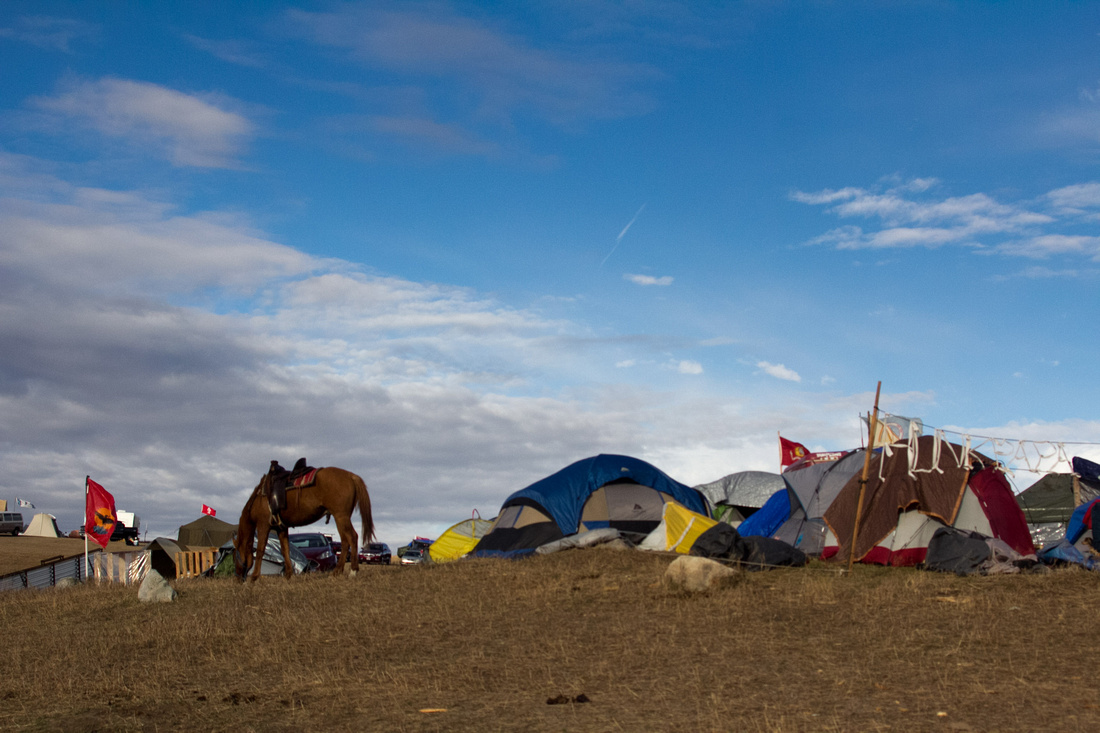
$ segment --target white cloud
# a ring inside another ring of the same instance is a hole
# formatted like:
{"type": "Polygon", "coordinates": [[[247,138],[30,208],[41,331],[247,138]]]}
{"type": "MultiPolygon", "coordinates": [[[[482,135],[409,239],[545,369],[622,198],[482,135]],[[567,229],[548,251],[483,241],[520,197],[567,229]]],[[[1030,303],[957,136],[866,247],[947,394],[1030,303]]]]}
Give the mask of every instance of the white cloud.
{"type": "Polygon", "coordinates": [[[627,360],[623,360],[615,363],[615,368],[630,368],[635,366],[637,362],[633,359],[629,359],[627,360]]]}
{"type": "Polygon", "coordinates": [[[693,375],[702,374],[704,370],[702,365],[698,362],[690,360],[681,360],[677,367],[677,371],[682,374],[693,375]]]}
{"type": "Polygon", "coordinates": [[[1100,237],[1061,230],[1086,221],[1100,220],[1100,183],[1086,183],[1067,186],[1051,191],[1032,202],[1003,203],[984,193],[942,198],[914,197],[933,188],[934,181],[916,179],[880,192],[851,188],[813,193],[795,192],[790,198],[807,204],[826,206],[828,211],[842,218],[859,218],[868,222],[863,226],[845,225],[811,239],[806,243],[831,245],[841,250],[910,248],[914,247],[935,248],[951,245],[972,247],[988,253],[1017,257],[1043,258],[1057,256],[1074,256],[1100,261],[1100,237]]]}
{"type": "Polygon", "coordinates": [[[38,15],[29,15],[16,18],[12,27],[0,27],[0,38],[8,38],[51,50],[72,53],[71,43],[79,39],[93,39],[99,35],[99,27],[81,20],[38,15]]]}
{"type": "Polygon", "coordinates": [[[801,378],[799,374],[792,370],[781,364],[774,364],[764,361],[758,361],[756,367],[766,374],[778,379],[787,381],[800,382],[801,378]]]}
{"type": "Polygon", "coordinates": [[[624,279],[635,284],[643,286],[670,286],[675,279],[670,276],[655,277],[647,275],[637,274],[624,274],[624,279]]]}
{"type": "Polygon", "coordinates": [[[152,148],[178,166],[213,167],[232,167],[255,127],[244,115],[227,108],[237,103],[211,95],[195,96],[152,83],[107,77],[96,81],[71,81],[63,83],[55,96],[32,98],[29,103],[35,109],[93,129],[105,136],[122,139],[152,148]]]}
{"type": "Polygon", "coordinates": [[[353,61],[394,74],[434,91],[440,86],[432,81],[443,79],[461,91],[453,100],[467,106],[471,97],[477,107],[469,112],[481,121],[492,120],[509,126],[516,111],[529,110],[559,125],[596,118],[615,118],[643,113],[653,108],[652,99],[635,89],[639,83],[656,77],[658,73],[649,65],[572,56],[569,52],[534,47],[524,39],[458,15],[435,11],[428,15],[415,7],[390,10],[365,6],[347,7],[328,12],[287,11],[287,27],[319,44],[346,50],[353,61]]]}

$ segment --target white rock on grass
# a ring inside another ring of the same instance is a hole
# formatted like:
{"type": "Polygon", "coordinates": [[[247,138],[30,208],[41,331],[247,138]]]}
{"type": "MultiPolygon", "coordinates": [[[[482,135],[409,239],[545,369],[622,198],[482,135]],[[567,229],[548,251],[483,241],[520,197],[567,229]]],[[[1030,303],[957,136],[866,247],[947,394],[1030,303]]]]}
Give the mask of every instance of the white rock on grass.
{"type": "Polygon", "coordinates": [[[150,570],[141,584],[138,593],[139,600],[146,603],[163,602],[173,602],[177,597],[177,591],[155,570],[150,570]]]}
{"type": "Polygon", "coordinates": [[[692,556],[682,556],[674,560],[667,569],[664,575],[664,584],[672,589],[693,592],[703,592],[716,588],[732,585],[740,574],[740,571],[708,558],[692,556]]]}

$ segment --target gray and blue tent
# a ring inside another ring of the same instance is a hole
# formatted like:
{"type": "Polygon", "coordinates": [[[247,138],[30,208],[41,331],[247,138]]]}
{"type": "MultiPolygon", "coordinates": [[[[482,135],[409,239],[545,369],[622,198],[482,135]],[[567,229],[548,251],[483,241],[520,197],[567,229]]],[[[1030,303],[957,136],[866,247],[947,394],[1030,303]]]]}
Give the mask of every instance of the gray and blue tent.
{"type": "Polygon", "coordinates": [[[602,454],[581,460],[509,496],[505,501],[491,531],[485,535],[471,553],[476,556],[513,556],[531,553],[539,546],[582,531],[609,528],[640,537],[652,531],[661,521],[664,505],[669,502],[676,502],[697,513],[707,514],[706,501],[699,492],[675,480],[645,461],[626,456],[602,454]]]}

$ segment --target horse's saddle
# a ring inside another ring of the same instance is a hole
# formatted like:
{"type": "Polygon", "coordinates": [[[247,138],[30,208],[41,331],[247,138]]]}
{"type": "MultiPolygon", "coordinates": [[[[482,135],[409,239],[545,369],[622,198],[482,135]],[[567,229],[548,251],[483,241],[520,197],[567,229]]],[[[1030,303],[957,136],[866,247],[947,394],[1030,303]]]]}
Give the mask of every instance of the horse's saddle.
{"type": "Polygon", "coordinates": [[[281,466],[277,460],[272,460],[269,469],[269,485],[268,499],[271,511],[273,524],[277,527],[283,526],[281,514],[287,505],[287,491],[311,486],[315,483],[317,468],[306,465],[306,458],[302,457],[296,463],[292,470],[288,471],[281,466]]]}

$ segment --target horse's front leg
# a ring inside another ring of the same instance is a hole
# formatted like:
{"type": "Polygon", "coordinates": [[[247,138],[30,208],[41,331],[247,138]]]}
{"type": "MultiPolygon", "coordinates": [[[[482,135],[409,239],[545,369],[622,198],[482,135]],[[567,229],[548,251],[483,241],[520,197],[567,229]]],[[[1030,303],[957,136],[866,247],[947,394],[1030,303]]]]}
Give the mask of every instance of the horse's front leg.
{"type": "Polygon", "coordinates": [[[267,527],[257,527],[257,546],[255,552],[253,571],[250,580],[255,581],[260,577],[262,570],[263,560],[268,540],[268,535],[269,531],[267,527]]]}
{"type": "Polygon", "coordinates": [[[280,544],[284,563],[284,574],[288,579],[294,575],[294,567],[291,561],[290,552],[290,546],[288,533],[285,529],[279,533],[280,544]]]}

